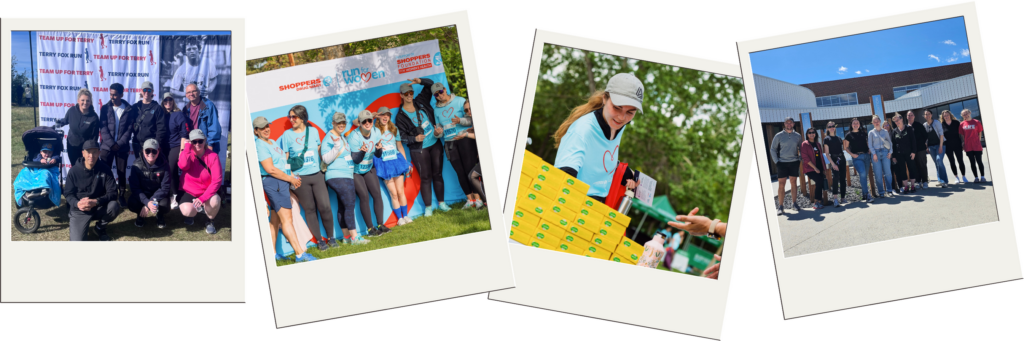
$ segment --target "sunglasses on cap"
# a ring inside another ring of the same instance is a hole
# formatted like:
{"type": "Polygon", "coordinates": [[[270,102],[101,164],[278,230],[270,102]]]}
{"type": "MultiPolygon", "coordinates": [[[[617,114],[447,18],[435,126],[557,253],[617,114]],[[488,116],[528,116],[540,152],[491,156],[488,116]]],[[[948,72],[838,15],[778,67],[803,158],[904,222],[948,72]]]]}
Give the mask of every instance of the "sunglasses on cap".
{"type": "Polygon", "coordinates": [[[157,150],[153,149],[145,149],[145,151],[144,151],[146,155],[155,155],[159,152],[157,150]]]}
{"type": "Polygon", "coordinates": [[[190,141],[192,142],[190,143],[194,144],[204,144],[205,142],[205,140],[203,139],[198,139],[190,141]]]}

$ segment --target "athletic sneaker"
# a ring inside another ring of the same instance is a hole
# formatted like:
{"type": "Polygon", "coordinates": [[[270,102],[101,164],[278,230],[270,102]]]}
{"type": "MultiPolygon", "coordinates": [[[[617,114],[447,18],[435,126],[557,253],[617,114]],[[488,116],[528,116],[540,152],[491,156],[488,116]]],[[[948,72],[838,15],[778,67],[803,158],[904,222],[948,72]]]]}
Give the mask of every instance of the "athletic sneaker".
{"type": "Polygon", "coordinates": [[[380,231],[375,227],[369,227],[367,233],[368,233],[367,236],[369,237],[373,237],[378,236],[383,233],[380,231]]]}
{"type": "Polygon", "coordinates": [[[443,212],[446,212],[450,210],[451,209],[447,204],[443,202],[439,202],[437,206],[438,206],[437,208],[443,212]]]}
{"type": "Polygon", "coordinates": [[[833,205],[836,207],[840,207],[841,205],[839,201],[839,199],[833,199],[833,205]]]}
{"type": "Polygon", "coordinates": [[[866,201],[868,203],[873,203],[875,199],[876,198],[870,197],[868,197],[866,201]]]}
{"type": "Polygon", "coordinates": [[[845,198],[844,196],[840,201],[841,204],[847,204],[849,203],[845,198]]]}
{"type": "Polygon", "coordinates": [[[95,228],[95,231],[97,235],[98,240],[101,241],[110,241],[112,238],[108,235],[106,231],[106,227],[107,223],[101,221],[97,221],[95,228]]]}
{"type": "Polygon", "coordinates": [[[484,203],[482,200],[476,200],[476,208],[479,209],[483,208],[485,204],[484,203]]]}
{"type": "Polygon", "coordinates": [[[178,203],[177,198],[176,200],[177,195],[172,195],[171,202],[171,207],[170,205],[171,210],[174,210],[178,208],[178,203]]]}
{"type": "Polygon", "coordinates": [[[361,236],[355,236],[357,237],[352,237],[350,243],[354,245],[359,245],[366,244],[370,242],[369,240],[365,239],[361,236]]]}
{"type": "Polygon", "coordinates": [[[317,260],[318,259],[307,252],[296,258],[295,261],[296,263],[300,262],[304,262],[317,260]]]}
{"type": "Polygon", "coordinates": [[[278,261],[285,261],[289,259],[287,257],[277,253],[275,253],[275,260],[278,261]]]}
{"type": "Polygon", "coordinates": [[[194,218],[192,217],[185,217],[183,221],[184,224],[190,226],[194,224],[194,218]]]}
{"type": "Polygon", "coordinates": [[[206,233],[213,235],[212,234],[217,234],[217,230],[215,227],[213,222],[212,221],[208,221],[206,224],[206,230],[205,228],[206,233]]]}
{"type": "Polygon", "coordinates": [[[968,182],[967,178],[965,174],[963,177],[962,175],[962,183],[969,183],[969,180],[968,182]]]}
{"type": "Polygon", "coordinates": [[[317,248],[321,251],[325,251],[329,248],[328,247],[327,243],[326,243],[321,240],[317,242],[317,248]]]}
{"type": "Polygon", "coordinates": [[[425,210],[424,215],[426,217],[432,216],[432,212],[434,211],[434,207],[432,206],[426,206],[424,212],[425,210]]]}
{"type": "Polygon", "coordinates": [[[377,226],[377,229],[381,231],[380,234],[384,234],[392,231],[391,230],[391,229],[381,224],[377,226]]]}
{"type": "Polygon", "coordinates": [[[983,183],[987,182],[987,181],[984,176],[982,176],[980,181],[983,183]]]}
{"type": "Polygon", "coordinates": [[[782,206],[779,206],[777,210],[777,214],[780,215],[784,214],[784,211],[782,206]]]}
{"type": "Polygon", "coordinates": [[[916,189],[914,186],[911,186],[910,193],[916,193],[917,190],[916,189]]]}
{"type": "Polygon", "coordinates": [[[928,183],[922,183],[920,188],[925,189],[929,188],[928,187],[928,183]]]}
{"type": "Polygon", "coordinates": [[[795,211],[800,212],[801,210],[801,208],[796,204],[793,205],[795,211]]]}
{"type": "Polygon", "coordinates": [[[327,241],[327,245],[331,248],[339,247],[337,242],[336,239],[332,238],[327,241]]]}
{"type": "Polygon", "coordinates": [[[135,226],[138,227],[143,227],[144,225],[145,220],[144,219],[141,215],[137,215],[137,217],[135,221],[135,226]]]}
{"type": "Polygon", "coordinates": [[[824,207],[823,205],[819,203],[815,203],[812,207],[812,209],[816,210],[823,209],[824,207]]]}
{"type": "Polygon", "coordinates": [[[402,218],[405,220],[405,224],[409,224],[413,222],[413,221],[410,216],[406,216],[402,218]]]}
{"type": "Polygon", "coordinates": [[[467,209],[473,207],[475,207],[475,201],[469,200],[471,201],[467,201],[461,209],[467,209]]]}
{"type": "Polygon", "coordinates": [[[158,216],[157,219],[157,228],[160,229],[164,229],[166,226],[165,220],[161,217],[158,216]]]}
{"type": "Polygon", "coordinates": [[[398,226],[402,226],[406,224],[405,217],[404,217],[397,219],[397,224],[398,226]]]}

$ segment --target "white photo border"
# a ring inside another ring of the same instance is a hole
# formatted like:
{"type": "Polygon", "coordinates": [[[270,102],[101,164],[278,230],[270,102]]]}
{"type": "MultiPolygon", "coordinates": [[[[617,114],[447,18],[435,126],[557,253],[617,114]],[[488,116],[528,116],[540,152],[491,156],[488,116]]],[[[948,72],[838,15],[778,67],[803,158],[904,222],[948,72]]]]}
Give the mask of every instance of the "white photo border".
{"type": "MultiPolygon", "coordinates": [[[[165,241],[98,243],[12,241],[11,219],[8,215],[0,232],[0,302],[119,302],[176,303],[205,302],[244,303],[244,256],[245,222],[242,200],[237,200],[228,213],[232,215],[231,241],[165,241]],[[43,244],[48,247],[41,252],[43,244]]],[[[232,48],[231,101],[233,107],[243,108],[245,94],[244,19],[68,19],[3,19],[0,29],[0,55],[5,56],[0,63],[3,89],[9,89],[11,76],[11,31],[181,31],[182,27],[197,31],[230,31],[232,48]]],[[[11,127],[11,100],[9,91],[4,91],[0,99],[3,127],[11,127]]],[[[0,181],[0,204],[6,209],[12,206],[12,181],[0,181]]],[[[0,138],[0,154],[9,159],[14,131],[5,138],[0,138]]],[[[231,121],[232,132],[243,132],[250,123],[237,114],[231,121]]],[[[235,157],[231,160],[234,170],[243,165],[239,160],[243,148],[233,146],[235,157]]],[[[5,179],[12,179],[11,167],[2,167],[0,174],[5,179]]],[[[245,179],[237,172],[232,172],[231,183],[242,183],[245,179]]]]}
{"type": "MultiPolygon", "coordinates": [[[[1017,279],[1021,279],[1021,269],[1013,228],[1002,156],[997,130],[998,111],[993,107],[975,5],[969,3],[934,9],[737,43],[744,80],[753,80],[749,53],[963,16],[969,41],[979,104],[985,117],[991,179],[999,221],[943,231],[785,258],[779,223],[775,213],[773,190],[768,172],[759,172],[765,210],[775,262],[784,318],[792,318],[1017,279]],[[986,248],[973,250],[970,257],[951,257],[948,250],[956,250],[963,241],[983,238],[986,248]],[[864,269],[864,264],[886,264],[872,268],[870,272],[854,269],[864,269]],[[970,269],[969,274],[948,269],[970,269]]],[[[758,169],[768,169],[764,140],[754,82],[747,81],[745,87],[750,116],[758,169]]]]}
{"type": "MultiPolygon", "coordinates": [[[[279,267],[276,263],[274,248],[271,244],[269,220],[256,158],[253,152],[247,158],[265,262],[269,280],[276,324],[278,328],[492,291],[514,287],[514,282],[506,235],[500,227],[504,225],[499,208],[493,204],[488,211],[490,230],[279,267]],[[325,295],[321,292],[308,290],[310,277],[325,283],[335,283],[333,288],[350,293],[365,287],[365,285],[345,287],[344,283],[352,283],[351,274],[360,274],[359,282],[373,283],[373,290],[388,295],[325,295]],[[381,267],[380,264],[402,264],[400,269],[381,267]]],[[[245,58],[253,59],[440,27],[454,25],[458,33],[467,88],[472,97],[479,155],[486,188],[496,188],[486,112],[477,75],[476,60],[470,35],[468,15],[465,11],[250,48],[245,58]]],[[[255,150],[254,138],[243,138],[249,151],[255,150]]],[[[247,107],[245,118],[251,115],[247,107]]]]}
{"type": "MultiPolygon", "coordinates": [[[[516,288],[491,292],[490,299],[668,331],[716,339],[720,338],[725,306],[739,233],[744,200],[749,178],[746,173],[752,166],[751,142],[745,119],[743,137],[729,219],[729,230],[725,239],[719,278],[715,280],[665,271],[660,271],[536,248],[515,245],[508,248],[516,270],[516,288]],[[639,283],[657,283],[663,287],[685,289],[695,295],[660,295],[656,301],[637,300],[635,290],[639,283]],[[665,306],[693,306],[701,309],[660,309],[665,306]]],[[[538,30],[535,37],[512,163],[509,185],[505,200],[505,222],[511,220],[516,198],[514,189],[520,180],[520,173],[513,170],[521,169],[531,117],[544,44],[552,44],[719,74],[740,78],[740,69],[734,65],[538,30]]],[[[507,244],[510,226],[502,226],[507,244]]]]}

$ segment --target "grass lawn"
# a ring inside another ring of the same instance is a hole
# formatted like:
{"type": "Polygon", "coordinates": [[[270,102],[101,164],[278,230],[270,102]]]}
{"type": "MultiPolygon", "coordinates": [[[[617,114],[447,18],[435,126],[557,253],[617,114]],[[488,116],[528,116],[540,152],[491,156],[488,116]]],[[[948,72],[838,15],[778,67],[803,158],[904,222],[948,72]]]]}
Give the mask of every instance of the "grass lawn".
{"type": "MultiPolygon", "coordinates": [[[[447,212],[435,211],[432,216],[416,218],[413,223],[394,227],[391,232],[380,236],[367,238],[371,242],[363,245],[343,245],[339,243],[338,247],[320,251],[316,247],[308,248],[307,252],[320,259],[333,257],[425,241],[471,233],[490,230],[491,229],[486,209],[462,209],[462,205],[452,205],[452,209],[447,212]]],[[[291,258],[286,261],[277,261],[278,266],[295,263],[291,258]]]]}
{"type": "MultiPolygon", "coordinates": [[[[142,228],[134,226],[136,214],[124,208],[116,220],[108,225],[107,231],[112,240],[119,241],[231,241],[231,205],[225,203],[214,222],[218,230],[217,234],[209,235],[205,232],[205,217],[197,217],[194,226],[183,225],[183,218],[177,210],[168,213],[166,220],[167,228],[157,230],[155,218],[150,218],[142,228]]],[[[13,241],[69,241],[68,208],[63,198],[60,206],[39,211],[41,223],[40,228],[33,234],[24,234],[15,229],[13,223],[14,213],[18,210],[12,189],[11,232],[13,241]]],[[[22,132],[35,127],[33,107],[12,107],[11,159],[12,163],[12,183],[22,168],[21,163],[24,159],[26,152],[21,137],[22,132]]],[[[224,177],[230,180],[230,161],[224,177]]],[[[231,139],[228,135],[228,147],[231,139]]],[[[86,238],[95,238],[91,235],[86,238]]]]}

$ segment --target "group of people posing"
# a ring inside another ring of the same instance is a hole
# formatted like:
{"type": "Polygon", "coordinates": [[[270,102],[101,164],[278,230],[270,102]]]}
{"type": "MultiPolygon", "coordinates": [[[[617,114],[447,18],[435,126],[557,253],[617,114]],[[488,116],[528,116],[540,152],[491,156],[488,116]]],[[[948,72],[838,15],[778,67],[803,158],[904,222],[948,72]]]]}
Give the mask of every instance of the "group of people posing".
{"type": "MultiPolygon", "coordinates": [[[[446,211],[451,209],[445,202],[442,157],[447,156],[458,177],[459,184],[468,199],[463,209],[486,207],[469,100],[450,94],[442,84],[425,78],[416,78],[399,86],[401,102],[393,121],[391,108],[381,107],[375,112],[364,110],[358,114],[355,124],[358,128],[349,132],[350,126],[344,113],[336,112],[331,119],[332,126],[322,139],[318,131],[310,126],[307,108],[298,104],[288,111],[290,126],[277,140],[271,139],[270,120],[261,116],[252,120],[263,187],[268,200],[274,246],[280,229],[295,252],[295,261],[300,262],[317,259],[305,251],[305,240],[299,240],[292,219],[292,193],[305,213],[306,224],[321,251],[344,244],[353,245],[370,243],[365,237],[378,236],[392,231],[385,224],[380,184],[383,180],[398,225],[412,224],[405,189],[405,179],[416,166],[420,179],[420,194],[425,205],[424,216],[431,216],[435,210],[446,211]],[[336,238],[327,187],[335,192],[339,206],[337,221],[342,235],[336,238]],[[361,234],[355,223],[355,202],[357,197],[366,228],[366,236],[361,234]],[[413,84],[423,85],[419,94],[414,94],[413,84]],[[321,233],[321,222],[327,235],[321,233]],[[437,205],[432,204],[436,195],[437,205]]],[[[276,253],[276,260],[286,260],[286,256],[276,253]]]]}
{"type": "Polygon", "coordinates": [[[192,225],[198,213],[205,213],[207,234],[218,232],[212,221],[221,209],[221,198],[218,193],[223,183],[223,166],[218,154],[223,141],[217,110],[212,101],[202,97],[196,83],[186,86],[187,104],[180,110],[171,94],[165,94],[161,103],[153,100],[156,96],[153,84],[147,81],[142,84],[140,101],[132,105],[123,100],[125,87],[117,82],[109,86],[110,98],[96,113],[91,92],[86,87],[78,91],[76,105],[68,109],[64,118],[57,120],[57,126],[68,126],[67,151],[72,166],[67,176],[64,194],[69,205],[70,239],[75,242],[85,239],[90,221],[97,220],[94,230],[99,240],[110,240],[105,227],[118,216],[123,206],[137,214],[135,225],[143,228],[146,218],[155,216],[158,229],[166,228],[165,217],[168,212],[178,209],[183,216],[185,225],[192,225]],[[130,176],[126,177],[128,155],[134,155],[130,176]],[[117,178],[111,170],[111,164],[116,167],[117,178]]]}
{"type": "Polygon", "coordinates": [[[873,129],[867,132],[856,118],[852,119],[850,130],[842,140],[836,134],[836,123],[827,123],[827,136],[819,144],[814,128],[808,129],[802,138],[793,128],[795,124],[793,118],[786,118],[783,131],[774,136],[770,149],[770,154],[778,169],[778,215],[784,214],[785,182],[789,179],[795,211],[800,211],[797,201],[797,179],[800,175],[800,167],[815,185],[812,209],[821,209],[829,186],[824,173],[826,169],[832,169],[832,204],[838,207],[845,203],[847,166],[844,151],[850,155],[860,180],[862,199],[870,203],[874,200],[868,188],[867,165],[871,164],[874,171],[877,194],[884,197],[911,193],[927,188],[929,183],[928,160],[932,160],[936,169],[938,186],[945,188],[950,184],[942,156],[949,158],[953,174],[953,184],[968,183],[963,155],[966,151],[976,183],[986,182],[982,154],[981,134],[983,130],[981,122],[973,118],[969,108],[961,111],[962,121],[958,121],[949,110],[942,111],[940,119],[935,119],[930,111],[924,110],[924,123],[915,120],[914,111],[908,111],[905,118],[897,112],[892,118],[892,125],[876,116],[872,116],[873,129]]]}

